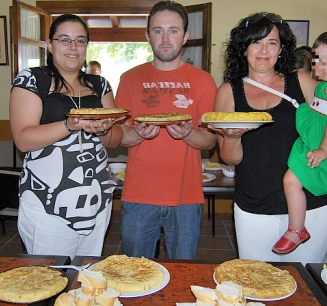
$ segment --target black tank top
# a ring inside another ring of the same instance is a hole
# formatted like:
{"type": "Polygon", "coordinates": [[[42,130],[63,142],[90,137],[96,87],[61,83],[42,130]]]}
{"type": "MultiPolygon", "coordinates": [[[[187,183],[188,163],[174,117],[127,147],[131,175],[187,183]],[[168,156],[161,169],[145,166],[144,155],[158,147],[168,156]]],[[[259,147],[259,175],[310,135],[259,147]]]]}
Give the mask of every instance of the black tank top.
{"type": "MultiPolygon", "coordinates": [[[[266,111],[272,115],[274,123],[266,124],[255,130],[246,133],[242,136],[243,154],[242,162],[236,166],[236,184],[235,201],[241,209],[249,213],[262,214],[288,214],[287,205],[283,187],[283,177],[288,167],[287,164],[288,157],[294,142],[298,136],[295,126],[295,115],[296,109],[291,103],[284,99],[276,106],[270,109],[264,110],[257,110],[248,105],[245,95],[243,79],[230,80],[235,103],[235,111],[241,112],[258,111],[266,111]]],[[[299,104],[306,102],[298,80],[297,73],[293,73],[285,76],[285,86],[284,93],[289,96],[296,99],[299,104]]],[[[307,209],[312,209],[327,205],[327,195],[318,197],[313,196],[311,193],[305,190],[307,201],[307,209]]]]}

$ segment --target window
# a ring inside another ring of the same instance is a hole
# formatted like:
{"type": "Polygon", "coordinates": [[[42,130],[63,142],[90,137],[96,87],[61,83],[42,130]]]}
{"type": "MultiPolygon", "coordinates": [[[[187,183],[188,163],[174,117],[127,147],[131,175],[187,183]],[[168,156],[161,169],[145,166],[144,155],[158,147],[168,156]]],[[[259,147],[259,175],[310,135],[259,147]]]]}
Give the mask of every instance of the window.
{"type": "Polygon", "coordinates": [[[150,46],[147,42],[135,43],[90,43],[88,47],[87,56],[87,63],[91,60],[96,60],[100,62],[102,71],[101,75],[107,79],[111,85],[113,89],[114,94],[116,93],[121,75],[126,71],[140,64],[147,62],[152,61],[153,57],[152,50],[150,46]]]}

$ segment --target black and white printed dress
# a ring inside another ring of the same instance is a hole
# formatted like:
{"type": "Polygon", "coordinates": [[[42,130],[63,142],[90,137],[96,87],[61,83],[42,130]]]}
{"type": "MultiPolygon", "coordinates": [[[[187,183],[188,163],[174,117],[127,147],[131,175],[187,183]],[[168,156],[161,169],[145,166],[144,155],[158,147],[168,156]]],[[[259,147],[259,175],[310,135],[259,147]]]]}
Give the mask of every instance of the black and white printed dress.
{"type": "MultiPolygon", "coordinates": [[[[80,234],[87,235],[94,229],[96,216],[112,202],[112,196],[115,186],[109,172],[107,152],[97,135],[87,133],[83,131],[75,132],[70,135],[51,145],[39,150],[25,153],[20,181],[19,196],[24,202],[44,208],[48,214],[60,217],[65,224],[80,234]]],[[[13,87],[20,87],[35,93],[42,98],[43,109],[40,124],[45,124],[65,120],[65,114],[76,107],[69,96],[50,92],[51,82],[51,74],[47,68],[33,68],[23,70],[14,80],[13,87]]],[[[89,81],[93,86],[98,94],[80,97],[81,107],[102,107],[101,98],[107,93],[112,90],[107,80],[100,76],[87,75],[89,81]]],[[[74,101],[78,105],[79,97],[73,97],[74,101]]]]}

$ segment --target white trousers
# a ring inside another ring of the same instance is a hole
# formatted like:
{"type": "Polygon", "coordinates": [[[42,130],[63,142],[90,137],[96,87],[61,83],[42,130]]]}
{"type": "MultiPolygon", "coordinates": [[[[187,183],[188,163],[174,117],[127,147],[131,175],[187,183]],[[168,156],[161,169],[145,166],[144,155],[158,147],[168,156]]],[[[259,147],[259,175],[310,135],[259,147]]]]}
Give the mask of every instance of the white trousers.
{"type": "Polygon", "coordinates": [[[327,205],[323,207],[307,211],[306,216],[305,225],[311,236],[309,240],[297,247],[297,249],[290,253],[285,255],[278,255],[272,252],[272,247],[286,231],[288,226],[288,215],[265,215],[248,213],[242,210],[234,202],[234,211],[236,234],[239,254],[239,258],[244,259],[254,259],[273,262],[300,262],[304,265],[307,263],[319,263],[323,261],[327,251],[327,205]]]}
{"type": "Polygon", "coordinates": [[[28,254],[45,255],[57,255],[70,256],[72,260],[76,256],[101,256],[104,239],[110,220],[112,207],[112,202],[96,217],[96,225],[93,231],[88,235],[81,235],[68,227],[61,218],[47,214],[43,209],[20,200],[18,219],[18,227],[19,233],[26,247],[28,254]]]}

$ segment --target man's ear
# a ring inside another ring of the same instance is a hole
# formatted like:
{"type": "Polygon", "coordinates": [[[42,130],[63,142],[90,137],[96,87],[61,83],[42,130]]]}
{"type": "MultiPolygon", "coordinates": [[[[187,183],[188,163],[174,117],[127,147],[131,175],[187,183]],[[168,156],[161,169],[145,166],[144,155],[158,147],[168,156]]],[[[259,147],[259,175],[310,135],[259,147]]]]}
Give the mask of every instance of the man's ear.
{"type": "Polygon", "coordinates": [[[184,35],[183,42],[183,44],[184,46],[187,41],[189,36],[189,32],[187,30],[184,35]]]}
{"type": "Polygon", "coordinates": [[[146,38],[148,43],[150,44],[150,38],[148,33],[146,30],[145,35],[146,38]]]}

